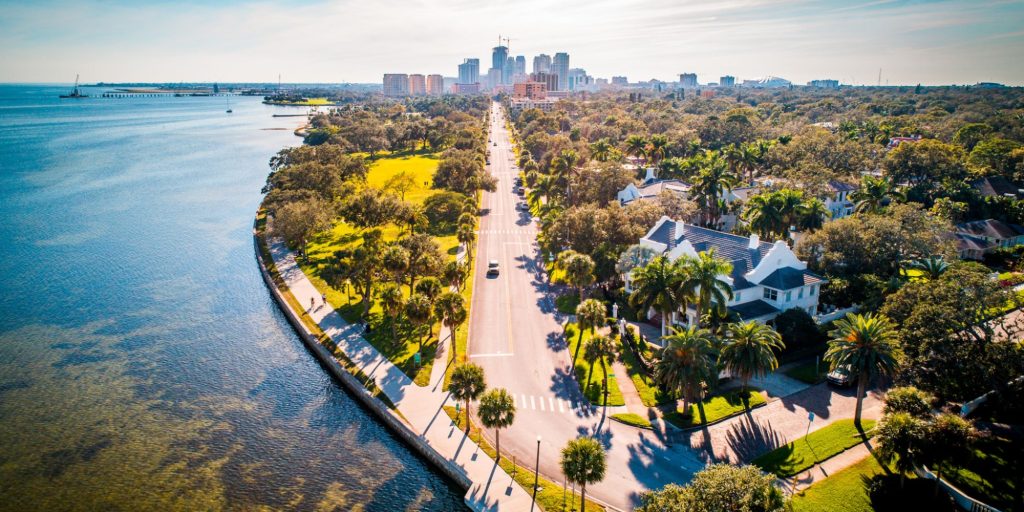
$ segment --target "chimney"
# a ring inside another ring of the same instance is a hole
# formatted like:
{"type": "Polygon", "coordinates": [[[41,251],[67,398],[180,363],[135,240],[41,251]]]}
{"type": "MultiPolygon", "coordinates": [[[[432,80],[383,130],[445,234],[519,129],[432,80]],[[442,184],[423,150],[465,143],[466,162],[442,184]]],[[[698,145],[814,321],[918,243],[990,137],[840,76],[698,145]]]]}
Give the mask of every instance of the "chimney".
{"type": "Polygon", "coordinates": [[[648,167],[646,170],[646,174],[644,179],[644,183],[647,184],[652,182],[656,180],[655,167],[648,167]]]}
{"type": "Polygon", "coordinates": [[[799,241],[802,234],[797,230],[796,226],[790,226],[789,231],[789,237],[792,241],[792,245],[794,248],[799,241]]]}
{"type": "Polygon", "coordinates": [[[760,240],[757,234],[751,234],[749,240],[748,249],[755,250],[759,249],[760,240]]]}
{"type": "Polygon", "coordinates": [[[668,221],[669,225],[668,238],[667,247],[666,251],[668,252],[673,250],[676,245],[676,222],[670,220],[668,221]]]}

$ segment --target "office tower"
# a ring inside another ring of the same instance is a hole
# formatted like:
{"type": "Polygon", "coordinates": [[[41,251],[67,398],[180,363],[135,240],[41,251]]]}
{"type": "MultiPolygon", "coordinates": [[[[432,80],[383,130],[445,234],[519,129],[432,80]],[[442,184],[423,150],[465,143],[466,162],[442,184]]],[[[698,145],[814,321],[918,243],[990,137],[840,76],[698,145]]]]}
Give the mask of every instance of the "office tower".
{"type": "Polygon", "coordinates": [[[458,66],[458,84],[469,84],[478,83],[480,80],[480,63],[479,59],[473,58],[468,58],[464,60],[464,63],[458,66]]]}
{"type": "Polygon", "coordinates": [[[508,48],[505,46],[497,46],[492,49],[492,64],[491,68],[501,70],[504,68],[506,60],[508,56],[508,48]]]}
{"type": "Polygon", "coordinates": [[[383,79],[383,94],[386,96],[405,96],[409,94],[409,76],[406,74],[384,74],[383,79]]]}
{"type": "Polygon", "coordinates": [[[590,83],[591,77],[587,75],[585,70],[581,68],[573,68],[568,71],[568,90],[575,91],[583,88],[582,86],[588,85],[590,83]]]}
{"type": "Polygon", "coordinates": [[[515,70],[515,60],[512,56],[507,57],[504,65],[502,69],[502,84],[510,84],[514,81],[512,80],[515,70]]]}
{"type": "Polygon", "coordinates": [[[442,95],[444,92],[444,77],[439,74],[431,74],[426,77],[426,94],[431,95],[442,95]]]}
{"type": "Polygon", "coordinates": [[[558,78],[558,86],[557,90],[561,91],[568,90],[569,53],[556,53],[551,66],[551,70],[558,78]]]}
{"type": "Polygon", "coordinates": [[[680,86],[685,89],[688,88],[696,88],[698,84],[697,81],[697,75],[694,73],[684,73],[679,75],[680,77],[680,86]]]}
{"type": "Polygon", "coordinates": [[[533,64],[532,73],[549,73],[551,66],[551,57],[546,54],[541,54],[534,57],[533,64]]]}
{"type": "Polygon", "coordinates": [[[425,76],[421,74],[412,74],[408,76],[409,84],[409,94],[414,96],[426,94],[426,87],[425,76]]]}
{"type": "Polygon", "coordinates": [[[554,91],[558,90],[558,77],[554,73],[548,72],[535,72],[530,75],[530,81],[535,82],[544,83],[545,85],[546,91],[554,91]]]}
{"type": "Polygon", "coordinates": [[[725,75],[720,78],[719,85],[723,87],[731,87],[735,86],[736,80],[734,76],[729,75],[725,75]]]}
{"type": "Polygon", "coordinates": [[[514,75],[526,75],[526,61],[525,56],[520,55],[515,57],[515,66],[514,75]]]}
{"type": "Polygon", "coordinates": [[[493,89],[501,85],[502,85],[502,70],[499,68],[492,68],[488,70],[486,84],[488,89],[493,89]]]}

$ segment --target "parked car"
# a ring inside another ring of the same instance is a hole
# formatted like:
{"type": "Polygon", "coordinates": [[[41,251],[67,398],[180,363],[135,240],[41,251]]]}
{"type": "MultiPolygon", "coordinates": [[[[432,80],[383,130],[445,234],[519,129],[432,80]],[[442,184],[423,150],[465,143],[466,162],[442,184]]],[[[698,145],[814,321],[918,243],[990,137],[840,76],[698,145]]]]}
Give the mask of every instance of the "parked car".
{"type": "Polygon", "coordinates": [[[854,373],[849,365],[844,365],[832,370],[827,376],[827,381],[832,384],[845,387],[854,384],[857,380],[858,376],[854,373]]]}
{"type": "Polygon", "coordinates": [[[486,275],[489,276],[499,276],[499,264],[497,260],[489,260],[486,275]]]}

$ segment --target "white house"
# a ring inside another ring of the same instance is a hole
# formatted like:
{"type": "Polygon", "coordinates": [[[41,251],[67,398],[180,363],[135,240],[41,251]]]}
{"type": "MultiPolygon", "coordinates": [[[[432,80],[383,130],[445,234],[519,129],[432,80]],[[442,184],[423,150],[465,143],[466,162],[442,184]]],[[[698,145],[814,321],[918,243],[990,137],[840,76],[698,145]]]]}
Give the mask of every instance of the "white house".
{"type": "Polygon", "coordinates": [[[833,220],[847,217],[853,214],[855,206],[849,198],[849,194],[860,188],[856,185],[836,180],[830,180],[828,185],[833,194],[825,198],[825,206],[829,211],[831,216],[829,220],[833,220]]]}
{"type": "MultiPolygon", "coordinates": [[[[761,242],[757,235],[744,237],[692,225],[662,217],[638,243],[642,246],[652,249],[656,255],[664,255],[673,261],[685,254],[694,257],[713,248],[717,256],[729,260],[733,267],[732,273],[721,278],[731,286],[733,297],[726,306],[745,321],[769,322],[786,309],[799,308],[814,316],[817,312],[820,287],[827,281],[807,270],[807,264],[799,259],[784,241],[772,243],[761,242]]],[[[686,311],[674,312],[670,322],[677,325],[685,325],[695,320],[696,310],[692,306],[686,311]]],[[[624,276],[627,292],[631,292],[629,276],[624,276]]]]}

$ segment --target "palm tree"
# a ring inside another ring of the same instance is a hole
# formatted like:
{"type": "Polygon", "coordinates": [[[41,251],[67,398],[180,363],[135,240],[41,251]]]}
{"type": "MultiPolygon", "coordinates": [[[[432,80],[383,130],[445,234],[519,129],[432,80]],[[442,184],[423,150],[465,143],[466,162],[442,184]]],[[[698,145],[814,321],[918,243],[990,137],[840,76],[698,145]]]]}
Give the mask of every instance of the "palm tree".
{"type": "Polygon", "coordinates": [[[580,510],[585,510],[586,485],[603,481],[607,467],[606,454],[600,443],[592,438],[586,437],[580,437],[569,442],[562,450],[560,463],[562,471],[568,481],[581,486],[581,499],[580,510]]]}
{"type": "MultiPolygon", "coordinates": [[[[431,299],[426,295],[419,293],[414,293],[407,301],[405,307],[405,315],[415,328],[418,328],[425,325],[430,326],[433,319],[431,299]]],[[[419,347],[418,351],[422,351],[422,344],[423,340],[422,335],[418,336],[419,347]]],[[[432,328],[428,328],[428,335],[432,335],[432,328]]]]}
{"type": "Polygon", "coordinates": [[[467,267],[457,261],[454,260],[447,263],[443,270],[443,277],[447,285],[456,289],[461,290],[465,284],[465,280],[468,274],[467,267]]]}
{"type": "Polygon", "coordinates": [[[780,233],[784,225],[784,219],[776,193],[767,192],[751,196],[745,206],[743,217],[748,223],[751,229],[766,239],[770,240],[780,233]]]}
{"type": "Polygon", "coordinates": [[[900,475],[901,489],[904,484],[906,474],[913,471],[924,447],[926,429],[923,421],[906,412],[897,412],[885,415],[880,423],[874,429],[879,458],[888,464],[892,464],[900,475]]]}
{"type": "Polygon", "coordinates": [[[392,343],[396,345],[398,341],[396,331],[396,327],[400,319],[400,314],[405,306],[404,297],[398,285],[390,283],[380,291],[381,306],[390,318],[390,326],[392,343]]]}
{"type": "Polygon", "coordinates": [[[397,245],[389,245],[383,250],[382,260],[384,269],[388,271],[396,282],[401,283],[406,273],[409,269],[410,261],[410,256],[408,250],[401,246],[397,245]]]}
{"type": "Polygon", "coordinates": [[[579,156],[574,150],[568,149],[562,151],[557,157],[552,160],[551,165],[552,176],[554,177],[556,182],[565,187],[565,195],[567,202],[571,197],[571,189],[572,177],[576,172],[576,165],[579,160],[579,156]]]}
{"type": "Polygon", "coordinates": [[[826,219],[832,216],[823,201],[817,198],[809,198],[800,207],[798,211],[799,218],[796,224],[799,230],[816,230],[822,227],[826,219]]]}
{"type": "Polygon", "coordinates": [[[500,430],[511,426],[514,420],[516,410],[514,398],[504,388],[496,388],[490,390],[481,397],[478,409],[478,415],[484,427],[495,429],[495,436],[497,456],[497,461],[501,460],[500,443],[500,430]]]}
{"type": "Polygon", "coordinates": [[[600,162],[606,162],[611,159],[614,151],[614,147],[607,138],[603,138],[590,145],[591,153],[594,159],[600,162]]]}
{"type": "Polygon", "coordinates": [[[473,226],[468,224],[462,224],[458,226],[456,234],[457,240],[466,247],[467,253],[467,258],[472,259],[472,254],[473,244],[476,239],[476,233],[473,226]]]}
{"type": "Polygon", "coordinates": [[[626,153],[638,159],[644,159],[646,156],[648,143],[644,137],[639,135],[630,135],[625,141],[626,153]]]}
{"type": "Polygon", "coordinates": [[[486,383],[484,373],[482,368],[472,363],[467,363],[459,366],[454,369],[451,376],[449,386],[449,392],[455,400],[460,400],[465,402],[466,423],[466,432],[470,432],[470,417],[469,413],[470,401],[478,399],[483,393],[486,388],[486,383]]]}
{"type": "Polygon", "coordinates": [[[415,286],[415,293],[424,295],[425,296],[432,301],[442,292],[442,285],[439,279],[433,276],[429,276],[421,279],[415,286]]]}
{"type": "Polygon", "coordinates": [[[579,330],[579,336],[576,349],[573,355],[573,361],[574,365],[581,345],[583,334],[585,329],[590,329],[592,336],[596,332],[596,328],[604,324],[607,317],[607,309],[604,303],[596,299],[587,299],[577,305],[576,311],[577,323],[579,330]]]}
{"type": "Polygon", "coordinates": [[[857,398],[855,416],[855,424],[860,427],[863,400],[867,381],[878,375],[893,376],[898,370],[902,353],[897,342],[896,326],[887,316],[869,313],[865,315],[849,313],[846,317],[835,322],[835,328],[830,333],[831,339],[824,358],[833,370],[840,367],[848,368],[850,375],[858,375],[857,398]]]}
{"type": "Polygon", "coordinates": [[[787,232],[790,226],[795,226],[799,223],[803,206],[805,202],[803,191],[786,188],[774,192],[778,197],[779,206],[784,222],[784,228],[782,231],[783,236],[787,232]]]}
{"type": "Polygon", "coordinates": [[[653,259],[645,266],[634,268],[630,274],[630,278],[632,290],[628,300],[633,307],[640,308],[645,312],[653,309],[661,315],[661,332],[663,337],[668,334],[668,320],[671,313],[681,306],[685,307],[685,297],[681,295],[680,284],[684,275],[679,271],[679,266],[669,260],[664,256],[658,256],[653,259]]]}
{"type": "Polygon", "coordinates": [[[658,163],[666,157],[669,142],[666,136],[661,134],[650,136],[647,152],[650,158],[651,163],[656,166],[658,163]]]}
{"type": "Polygon", "coordinates": [[[778,367],[778,362],[774,350],[783,350],[784,344],[779,333],[767,325],[754,321],[730,324],[727,328],[728,334],[720,354],[720,361],[729,372],[740,377],[745,391],[751,378],[764,376],[778,367]]]}
{"type": "Polygon", "coordinates": [[[744,143],[739,146],[737,157],[737,163],[740,171],[746,171],[747,177],[747,184],[754,184],[754,174],[756,169],[763,159],[761,147],[759,143],[764,141],[758,141],[750,143],[744,143]]]}
{"type": "Polygon", "coordinates": [[[664,338],[665,346],[655,368],[655,378],[665,391],[683,396],[683,410],[689,415],[689,401],[696,401],[702,423],[706,423],[706,417],[703,406],[704,388],[717,385],[718,375],[716,340],[709,331],[691,326],[684,330],[677,330],[671,335],[664,338]]]}
{"type": "Polygon", "coordinates": [[[592,259],[588,255],[578,253],[564,259],[562,267],[564,271],[564,280],[571,286],[577,288],[580,301],[584,301],[584,289],[595,281],[594,271],[595,265],[592,259]]]}
{"type": "Polygon", "coordinates": [[[855,211],[865,213],[877,213],[887,204],[892,201],[900,201],[905,200],[904,194],[897,189],[894,185],[884,178],[867,175],[863,176],[860,188],[850,194],[850,198],[855,204],[855,211]]]}
{"type": "Polygon", "coordinates": [[[908,269],[921,271],[922,275],[928,279],[933,280],[937,279],[949,268],[949,264],[945,262],[941,256],[931,256],[912,261],[907,264],[908,269]]]}
{"type": "MultiPolygon", "coordinates": [[[[589,341],[585,349],[584,357],[592,366],[594,362],[600,361],[603,377],[603,386],[604,406],[607,407],[608,385],[608,380],[607,363],[609,359],[614,359],[617,353],[615,345],[611,339],[605,336],[594,336],[589,341]]],[[[589,375],[587,384],[589,385],[589,375]]]]}
{"type": "Polygon", "coordinates": [[[455,336],[458,326],[466,320],[467,316],[463,297],[459,294],[451,291],[448,291],[441,294],[434,303],[434,310],[435,316],[441,320],[443,325],[449,329],[452,349],[453,353],[453,360],[456,355],[457,347],[455,341],[455,336]]]}
{"type": "Polygon", "coordinates": [[[719,152],[707,154],[701,158],[700,169],[693,184],[691,191],[695,200],[701,208],[702,214],[702,220],[705,225],[710,226],[717,224],[720,214],[720,201],[736,182],[736,176],[731,171],[726,161],[721,156],[719,152]]]}
{"type": "Polygon", "coordinates": [[[713,306],[717,309],[725,309],[727,301],[732,299],[732,292],[731,285],[721,277],[731,275],[732,266],[729,262],[716,256],[715,248],[711,247],[707,251],[699,253],[697,258],[688,258],[686,264],[688,272],[681,286],[689,294],[696,297],[696,322],[697,326],[704,312],[713,306]]]}

